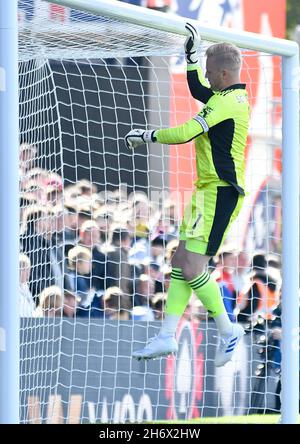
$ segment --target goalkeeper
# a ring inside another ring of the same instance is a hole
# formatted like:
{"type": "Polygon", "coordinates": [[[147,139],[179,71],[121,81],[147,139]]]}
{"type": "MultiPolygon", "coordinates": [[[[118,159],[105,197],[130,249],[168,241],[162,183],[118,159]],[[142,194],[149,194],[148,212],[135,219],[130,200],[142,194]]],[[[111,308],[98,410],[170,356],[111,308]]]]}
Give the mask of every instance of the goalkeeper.
{"type": "Polygon", "coordinates": [[[215,358],[215,366],[221,366],[231,359],[236,347],[245,330],[239,324],[231,323],[226,312],[218,285],[205,269],[210,258],[216,254],[224,239],[229,228],[239,213],[244,197],[244,157],[249,121],[249,104],[245,84],[240,83],[241,55],[239,49],[230,43],[216,43],[207,49],[206,76],[211,86],[207,84],[201,69],[198,65],[197,52],[201,41],[197,31],[191,24],[187,23],[186,27],[188,34],[185,44],[188,83],[192,96],[204,103],[203,109],[192,119],[177,127],[157,130],[146,130],[136,129],[129,132],[125,138],[128,148],[133,149],[144,143],[153,142],[164,144],[182,144],[194,140],[195,145],[197,173],[198,178],[190,203],[186,209],[180,229],[180,240],[179,245],[172,259],[172,271],[164,321],[158,335],[150,340],[144,349],[133,352],[133,357],[140,359],[151,359],[177,352],[178,346],[175,337],[176,327],[189,301],[192,291],[196,294],[215,321],[220,336],[215,358]]]}

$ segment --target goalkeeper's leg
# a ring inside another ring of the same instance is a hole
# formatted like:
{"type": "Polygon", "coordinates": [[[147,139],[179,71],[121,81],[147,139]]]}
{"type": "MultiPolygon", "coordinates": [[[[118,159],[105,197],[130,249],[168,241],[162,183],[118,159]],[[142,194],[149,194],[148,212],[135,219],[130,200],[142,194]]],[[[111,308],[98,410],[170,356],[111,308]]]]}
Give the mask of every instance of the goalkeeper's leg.
{"type": "Polygon", "coordinates": [[[197,254],[186,250],[185,242],[180,240],[180,244],[175,254],[172,263],[172,270],[170,286],[169,288],[165,316],[162,327],[158,335],[150,340],[144,348],[133,353],[133,357],[140,359],[151,359],[169,355],[177,352],[178,348],[175,336],[177,326],[190,298],[192,290],[194,291],[216,323],[220,336],[219,345],[217,351],[215,363],[218,366],[223,365],[230,360],[238,342],[244,333],[243,329],[237,324],[232,324],[225,309],[222,296],[219,287],[217,283],[205,269],[210,257],[206,255],[197,254]]]}
{"type": "Polygon", "coordinates": [[[209,258],[216,255],[225,238],[229,228],[237,216],[242,205],[243,199],[233,187],[224,184],[218,186],[211,184],[193,195],[191,215],[181,235],[186,241],[185,247],[186,251],[183,269],[183,276],[215,322],[219,333],[219,342],[216,353],[215,366],[221,366],[230,360],[239,341],[244,334],[244,330],[239,324],[231,323],[225,308],[219,286],[217,283],[203,267],[203,261],[207,263],[209,258]]]}
{"type": "Polygon", "coordinates": [[[183,257],[185,250],[185,243],[181,241],[180,242],[172,261],[172,268],[171,279],[168,292],[167,304],[165,314],[165,318],[161,329],[158,335],[150,340],[144,348],[133,353],[133,357],[140,359],[150,359],[168,355],[177,352],[178,348],[175,336],[177,325],[189,301],[192,292],[191,288],[184,278],[182,274],[180,257],[183,257]]]}
{"type": "Polygon", "coordinates": [[[188,303],[193,289],[211,315],[221,319],[220,324],[222,330],[231,334],[232,330],[230,321],[225,310],[222,298],[217,283],[211,279],[209,274],[204,271],[210,257],[205,255],[192,253],[186,250],[186,241],[180,241],[179,246],[172,260],[172,271],[170,284],[168,294],[165,316],[162,327],[158,335],[150,340],[144,348],[133,353],[133,357],[140,359],[150,359],[168,355],[177,352],[178,347],[175,338],[176,329],[188,303]],[[194,279],[190,279],[194,276],[198,277],[194,279]]]}
{"type": "Polygon", "coordinates": [[[212,187],[201,194],[200,199],[194,194],[190,206],[185,213],[184,219],[180,231],[180,244],[172,260],[173,271],[168,296],[165,318],[159,334],[148,343],[144,349],[134,352],[133,356],[139,359],[149,359],[177,352],[177,344],[175,338],[175,334],[178,323],[187,305],[193,290],[215,321],[220,335],[215,362],[218,367],[230,360],[235,349],[244,332],[243,328],[237,324],[232,324],[225,309],[222,296],[218,285],[205,269],[210,257],[216,254],[223,240],[230,225],[237,215],[241,206],[242,200],[232,192],[231,187],[226,187],[228,190],[226,202],[221,202],[224,215],[220,213],[217,203],[219,187],[212,187]]]}

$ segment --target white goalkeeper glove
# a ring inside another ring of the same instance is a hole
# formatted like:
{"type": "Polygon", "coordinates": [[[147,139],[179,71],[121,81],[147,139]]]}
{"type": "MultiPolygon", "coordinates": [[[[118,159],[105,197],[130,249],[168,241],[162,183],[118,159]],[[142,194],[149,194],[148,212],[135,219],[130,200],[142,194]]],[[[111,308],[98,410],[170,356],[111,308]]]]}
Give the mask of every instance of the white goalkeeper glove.
{"type": "Polygon", "coordinates": [[[140,145],[156,141],[155,134],[154,136],[155,130],[150,130],[134,129],[127,133],[125,137],[125,141],[127,148],[132,149],[136,148],[140,145]]]}
{"type": "Polygon", "coordinates": [[[184,45],[187,64],[196,64],[198,61],[198,57],[197,53],[199,48],[201,44],[201,38],[198,33],[194,26],[187,22],[185,26],[186,29],[188,33],[188,35],[185,41],[184,45]]]}

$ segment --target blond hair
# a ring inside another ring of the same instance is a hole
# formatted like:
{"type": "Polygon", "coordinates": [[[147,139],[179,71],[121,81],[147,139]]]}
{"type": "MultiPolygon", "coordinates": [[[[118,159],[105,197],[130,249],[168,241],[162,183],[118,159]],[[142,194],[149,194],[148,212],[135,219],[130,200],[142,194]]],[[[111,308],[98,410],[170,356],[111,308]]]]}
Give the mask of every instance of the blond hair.
{"type": "Polygon", "coordinates": [[[113,295],[117,295],[119,297],[123,296],[124,294],[120,287],[114,286],[110,287],[105,291],[105,292],[103,296],[103,301],[106,301],[110,299],[113,295]]]}
{"type": "Polygon", "coordinates": [[[114,286],[113,287],[109,287],[105,292],[103,296],[104,306],[106,310],[108,308],[117,312],[118,311],[122,312],[123,311],[129,311],[131,307],[129,296],[125,294],[124,293],[120,287],[114,286]]]}
{"type": "Polygon", "coordinates": [[[31,263],[30,259],[26,254],[22,253],[20,253],[19,256],[19,266],[21,270],[26,268],[30,268],[31,267],[31,263]]]}
{"type": "Polygon", "coordinates": [[[234,45],[230,43],[222,42],[224,43],[217,43],[212,45],[207,49],[206,54],[207,57],[216,57],[218,65],[222,68],[227,69],[233,71],[240,70],[242,64],[241,51],[234,45]]]}
{"type": "Polygon", "coordinates": [[[82,223],[80,230],[80,234],[82,234],[91,231],[92,228],[94,228],[98,229],[98,227],[97,223],[93,220],[86,220],[86,221],[82,223]]]}
{"type": "Polygon", "coordinates": [[[39,304],[36,310],[36,317],[43,317],[46,312],[53,310],[56,312],[60,311],[62,309],[63,301],[62,291],[61,291],[60,287],[54,285],[44,289],[39,296],[39,304]]]}
{"type": "Polygon", "coordinates": [[[78,261],[87,261],[87,262],[91,261],[92,257],[92,253],[91,252],[88,248],[80,246],[76,246],[69,250],[68,255],[68,265],[70,270],[74,270],[76,269],[76,265],[78,261]]]}

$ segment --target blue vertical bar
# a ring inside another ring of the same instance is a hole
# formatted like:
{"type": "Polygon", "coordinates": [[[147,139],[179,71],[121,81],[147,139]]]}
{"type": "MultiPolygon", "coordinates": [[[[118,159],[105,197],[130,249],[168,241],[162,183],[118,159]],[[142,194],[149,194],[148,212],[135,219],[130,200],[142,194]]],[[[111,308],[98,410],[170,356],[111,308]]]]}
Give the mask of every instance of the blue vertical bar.
{"type": "Polygon", "coordinates": [[[283,57],[282,91],[283,97],[283,163],[282,186],[283,231],[282,264],[283,278],[282,289],[282,364],[281,369],[282,391],[281,395],[282,407],[282,424],[298,424],[299,394],[299,56],[297,48],[293,57],[283,57]]]}
{"type": "Polygon", "coordinates": [[[19,137],[18,114],[18,45],[17,0],[0,0],[0,423],[19,423],[19,285],[18,262],[19,240],[19,226],[18,157],[19,137]]]}

